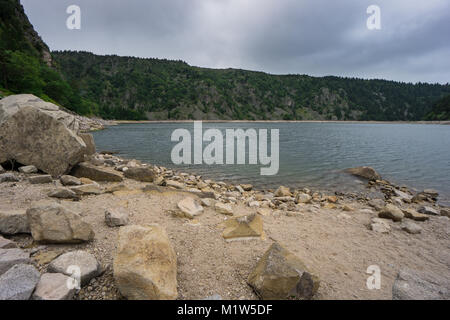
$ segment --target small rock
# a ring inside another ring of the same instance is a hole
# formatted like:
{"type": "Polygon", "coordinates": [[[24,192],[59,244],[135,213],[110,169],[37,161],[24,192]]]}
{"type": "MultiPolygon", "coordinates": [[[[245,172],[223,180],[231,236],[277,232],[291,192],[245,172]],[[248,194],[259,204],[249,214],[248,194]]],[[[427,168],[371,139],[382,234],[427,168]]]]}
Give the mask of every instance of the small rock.
{"type": "Polygon", "coordinates": [[[249,202],[248,206],[251,208],[259,208],[260,206],[260,202],[258,201],[253,201],[249,202]]]}
{"type": "Polygon", "coordinates": [[[9,182],[18,182],[21,180],[15,174],[11,173],[2,173],[4,174],[0,174],[0,183],[9,182]]]}
{"type": "Polygon", "coordinates": [[[417,221],[425,221],[429,219],[429,216],[421,213],[419,213],[415,210],[411,208],[407,208],[409,209],[402,210],[406,218],[408,218],[417,221]]]}
{"type": "Polygon", "coordinates": [[[253,189],[253,185],[249,184],[240,184],[240,187],[245,191],[251,191],[253,189]]]}
{"type": "Polygon", "coordinates": [[[400,221],[403,219],[404,215],[402,211],[398,208],[395,206],[391,204],[387,204],[379,213],[378,216],[381,218],[385,218],[390,219],[394,221],[400,221]]]}
{"type": "Polygon", "coordinates": [[[80,277],[81,285],[86,285],[92,279],[98,276],[102,273],[102,269],[99,263],[93,255],[85,251],[78,250],[78,251],[69,252],[61,255],[50,263],[48,267],[48,272],[53,273],[61,273],[66,275],[71,276],[73,272],[73,267],[78,267],[80,270],[80,277]]]}
{"type": "Polygon", "coordinates": [[[369,201],[368,204],[369,205],[374,208],[378,211],[382,210],[385,206],[386,204],[384,200],[380,199],[373,199],[369,201]]]}
{"type": "Polygon", "coordinates": [[[75,286],[72,287],[68,285],[72,279],[68,276],[61,273],[44,273],[41,277],[32,296],[32,300],[72,300],[76,290],[75,286]]]}
{"type": "Polygon", "coordinates": [[[381,180],[381,177],[374,169],[370,167],[362,166],[364,167],[359,167],[347,169],[344,171],[351,174],[357,176],[370,180],[374,181],[377,180],[381,180]]]}
{"type": "Polygon", "coordinates": [[[192,219],[197,216],[203,213],[204,210],[202,206],[197,203],[193,198],[189,197],[188,197],[178,202],[177,207],[183,212],[184,216],[190,219],[192,219]]]}
{"type": "Polygon", "coordinates": [[[82,185],[82,182],[76,177],[68,175],[62,175],[60,179],[61,183],[65,186],[77,186],[82,185]]]}
{"type": "Polygon", "coordinates": [[[53,179],[51,175],[41,175],[37,176],[29,177],[28,179],[31,184],[43,184],[52,183],[53,181],[53,179]]]}
{"type": "Polygon", "coordinates": [[[338,199],[336,196],[328,196],[327,199],[330,203],[335,203],[333,204],[337,203],[338,199]]]}
{"type": "Polygon", "coordinates": [[[310,203],[312,199],[312,198],[309,194],[303,193],[298,193],[295,199],[296,204],[297,203],[310,203]]]}
{"type": "Polygon", "coordinates": [[[17,264],[11,268],[5,273],[0,276],[0,300],[28,300],[33,292],[40,279],[40,274],[38,270],[34,267],[30,265],[26,264],[17,264]]]}
{"type": "Polygon", "coordinates": [[[79,195],[78,195],[73,191],[64,187],[59,187],[61,188],[58,188],[49,192],[48,195],[49,197],[61,199],[69,199],[78,200],[80,199],[79,195]]]}
{"type": "Polygon", "coordinates": [[[378,233],[389,233],[391,229],[389,224],[387,220],[378,218],[373,218],[370,227],[371,230],[378,233]]]}
{"type": "Polygon", "coordinates": [[[421,233],[422,229],[421,227],[414,223],[410,221],[405,221],[402,226],[402,230],[406,231],[408,233],[413,234],[417,234],[421,233]]]}
{"type": "Polygon", "coordinates": [[[154,181],[156,176],[154,171],[150,168],[142,167],[133,167],[135,168],[130,168],[124,172],[124,176],[127,178],[143,182],[152,182],[154,181]]]}
{"type": "Polygon", "coordinates": [[[221,214],[228,215],[232,216],[233,214],[233,210],[231,206],[232,205],[222,203],[220,202],[216,202],[215,204],[215,208],[216,212],[220,213],[221,214]]]}
{"type": "Polygon", "coordinates": [[[92,183],[94,184],[85,184],[83,185],[70,187],[70,190],[74,192],[78,195],[80,196],[95,195],[99,195],[103,193],[103,191],[99,185],[96,183],[92,183]]]}
{"type": "Polygon", "coordinates": [[[202,205],[207,207],[211,207],[215,205],[216,201],[215,199],[209,198],[203,198],[200,200],[202,205]]]}
{"type": "Polygon", "coordinates": [[[111,227],[126,226],[129,222],[129,215],[127,211],[123,208],[112,208],[114,209],[109,209],[105,211],[105,221],[108,226],[111,227]]]}
{"type": "Polygon", "coordinates": [[[171,187],[177,189],[182,189],[184,188],[184,184],[176,181],[170,180],[166,180],[166,185],[167,187],[171,187]]]}
{"type": "Polygon", "coordinates": [[[423,206],[418,209],[419,214],[420,213],[421,213],[429,215],[439,215],[439,212],[435,209],[431,207],[427,206],[423,206]]]}
{"type": "Polygon", "coordinates": [[[25,166],[19,167],[18,171],[22,173],[29,174],[33,173],[37,173],[38,171],[38,169],[33,165],[28,165],[30,166],[25,166]]]}
{"type": "Polygon", "coordinates": [[[9,211],[0,211],[0,234],[11,235],[23,233],[30,233],[30,229],[28,219],[25,210],[13,210],[9,211]]]}
{"type": "Polygon", "coordinates": [[[292,196],[292,193],[291,193],[289,188],[282,186],[280,186],[276,191],[274,195],[276,196],[274,197],[283,197],[292,196]]]}
{"type": "Polygon", "coordinates": [[[13,266],[17,264],[27,264],[31,262],[30,257],[29,259],[29,254],[24,251],[20,249],[16,249],[12,248],[14,249],[0,249],[0,275],[1,275],[7,271],[13,266]]]}

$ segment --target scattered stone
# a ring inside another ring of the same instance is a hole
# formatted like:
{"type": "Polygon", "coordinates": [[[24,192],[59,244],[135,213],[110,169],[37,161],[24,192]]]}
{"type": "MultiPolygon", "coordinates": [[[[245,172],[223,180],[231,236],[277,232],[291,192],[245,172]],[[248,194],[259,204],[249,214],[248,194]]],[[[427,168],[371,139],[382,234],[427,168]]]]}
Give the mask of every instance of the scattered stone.
{"type": "Polygon", "coordinates": [[[298,193],[295,199],[295,202],[298,203],[310,203],[312,199],[312,198],[309,194],[303,193],[298,193]]]}
{"type": "Polygon", "coordinates": [[[91,164],[87,162],[83,162],[78,164],[72,171],[72,175],[79,178],[88,178],[94,181],[119,182],[122,182],[123,180],[122,176],[111,169],[98,167],[91,164]]]}
{"type": "Polygon", "coordinates": [[[240,187],[245,191],[251,191],[253,189],[253,185],[249,184],[240,184],[240,187]]]}
{"type": "Polygon", "coordinates": [[[145,167],[133,167],[135,168],[130,168],[126,171],[124,172],[124,176],[127,178],[132,179],[143,182],[153,182],[155,179],[155,173],[151,168],[145,167]]]}
{"type": "Polygon", "coordinates": [[[294,297],[304,299],[311,299],[318,290],[320,283],[319,278],[308,270],[304,263],[295,255],[277,243],[275,241],[258,262],[255,268],[250,275],[248,279],[249,284],[260,298],[264,300],[274,300],[285,299],[290,297],[294,297]]]}
{"type": "Polygon", "coordinates": [[[378,215],[381,219],[382,218],[390,219],[397,222],[402,220],[404,218],[404,214],[403,213],[400,209],[395,206],[391,204],[387,204],[379,213],[378,215]]]}
{"type": "Polygon", "coordinates": [[[0,174],[0,183],[9,182],[18,182],[20,181],[19,177],[18,177],[13,173],[2,173],[4,174],[0,174]]]}
{"type": "Polygon", "coordinates": [[[78,267],[80,271],[80,277],[81,285],[86,285],[92,279],[98,276],[103,272],[101,266],[94,256],[86,251],[79,250],[66,253],[61,255],[50,263],[48,267],[48,272],[53,273],[61,273],[66,275],[71,276],[74,271],[72,267],[78,267]]]}
{"type": "Polygon", "coordinates": [[[391,229],[389,224],[387,220],[378,218],[374,218],[373,217],[372,222],[370,225],[370,229],[375,232],[380,233],[389,233],[391,229]]]}
{"type": "Polygon", "coordinates": [[[37,176],[29,177],[28,179],[31,185],[32,184],[43,184],[52,183],[53,181],[53,179],[51,175],[41,175],[37,176]]]}
{"type": "Polygon", "coordinates": [[[129,215],[127,211],[123,208],[118,207],[120,208],[107,209],[105,212],[105,220],[106,224],[110,227],[115,227],[124,226],[128,224],[129,222],[129,215]]]}
{"type": "Polygon", "coordinates": [[[184,215],[186,217],[190,219],[194,219],[197,216],[203,213],[204,210],[202,206],[197,203],[193,198],[189,197],[188,197],[178,202],[177,207],[178,205],[178,207],[184,215]]]}
{"type": "Polygon", "coordinates": [[[1,235],[0,238],[0,249],[10,249],[17,248],[17,244],[14,242],[8,239],[4,238],[1,235]]]}
{"type": "Polygon", "coordinates": [[[429,215],[439,215],[439,212],[435,209],[431,207],[427,206],[423,206],[418,209],[419,214],[420,213],[421,213],[429,215]]]}
{"type": "Polygon", "coordinates": [[[62,176],[61,176],[60,180],[62,184],[62,185],[67,186],[77,186],[82,185],[82,182],[76,177],[68,175],[64,175],[62,176]]]}
{"type": "Polygon", "coordinates": [[[176,181],[170,180],[166,180],[166,185],[167,187],[171,187],[177,189],[182,189],[184,188],[184,184],[176,181]]]}
{"type": "Polygon", "coordinates": [[[164,229],[158,225],[154,224],[145,226],[128,226],[120,228],[117,250],[114,259],[113,268],[116,285],[123,296],[132,300],[172,300],[178,298],[177,285],[177,267],[176,254],[164,229]]]}
{"type": "Polygon", "coordinates": [[[78,195],[80,196],[95,195],[99,195],[103,193],[103,191],[99,185],[95,183],[91,184],[87,184],[78,186],[70,187],[70,189],[78,195]]]}
{"type": "Polygon", "coordinates": [[[80,197],[73,191],[69,189],[64,187],[59,187],[61,188],[56,188],[56,189],[49,192],[48,195],[49,197],[61,199],[67,199],[80,200],[80,197]]]}
{"type": "Polygon", "coordinates": [[[61,110],[58,106],[42,100],[31,94],[21,94],[9,96],[0,100],[0,141],[0,164],[10,159],[25,165],[33,165],[40,170],[53,176],[57,177],[67,172],[76,164],[80,162],[83,158],[86,145],[80,137],[76,135],[80,124],[74,116],[61,110]],[[23,129],[26,128],[26,135],[23,129]]]}
{"type": "Polygon", "coordinates": [[[417,221],[425,221],[429,219],[429,216],[425,214],[419,213],[415,210],[411,208],[407,208],[409,209],[402,210],[406,218],[408,218],[417,221]]]}
{"type": "Polygon", "coordinates": [[[27,210],[27,214],[33,239],[37,241],[49,243],[79,243],[92,240],[94,237],[94,232],[89,224],[83,221],[79,215],[66,209],[62,206],[57,204],[40,204],[42,205],[37,205],[27,210]]]}
{"type": "Polygon", "coordinates": [[[30,229],[27,216],[25,210],[13,210],[9,211],[0,211],[0,233],[6,235],[11,235],[23,233],[30,233],[30,229]]]}
{"type": "Polygon", "coordinates": [[[369,205],[374,208],[378,211],[382,210],[386,205],[385,201],[381,199],[373,199],[369,201],[368,204],[369,205]]]}
{"type": "Polygon", "coordinates": [[[427,273],[405,268],[400,270],[394,283],[392,288],[393,300],[446,300],[450,299],[450,280],[443,278],[439,278],[434,274],[427,273]]]}
{"type": "Polygon", "coordinates": [[[422,229],[421,227],[414,223],[410,221],[405,221],[402,225],[402,230],[406,231],[408,233],[413,234],[417,234],[421,233],[422,229]]]}
{"type": "Polygon", "coordinates": [[[18,171],[22,173],[28,174],[37,173],[38,171],[38,169],[33,165],[29,165],[27,166],[23,166],[18,168],[18,171]]]}
{"type": "Polygon", "coordinates": [[[365,166],[361,167],[351,168],[345,170],[345,172],[346,172],[353,175],[367,179],[372,181],[381,180],[381,176],[372,168],[370,167],[365,166]]]}
{"type": "Polygon", "coordinates": [[[223,237],[228,240],[245,240],[251,238],[260,238],[263,234],[263,221],[260,215],[254,214],[249,214],[251,215],[242,216],[229,219],[225,222],[225,229],[223,232],[223,237]]]}
{"type": "Polygon", "coordinates": [[[234,213],[232,208],[231,205],[222,203],[223,202],[216,202],[215,204],[215,208],[216,212],[220,213],[221,214],[228,215],[232,216],[234,213]]]}
{"type": "Polygon", "coordinates": [[[61,273],[44,273],[41,277],[32,296],[32,300],[72,300],[76,290],[75,286],[68,286],[73,280],[72,278],[61,273]]]}
{"type": "Polygon", "coordinates": [[[215,205],[216,201],[215,199],[209,198],[203,198],[200,200],[202,205],[207,207],[211,207],[215,205]]]}
{"type": "Polygon", "coordinates": [[[14,249],[0,249],[0,275],[4,274],[7,271],[13,266],[17,264],[27,264],[31,262],[30,257],[29,259],[29,254],[22,250],[13,248],[14,249]]]}
{"type": "Polygon", "coordinates": [[[283,197],[292,196],[292,193],[291,193],[289,188],[282,186],[280,186],[276,191],[274,195],[276,197],[283,197]]]}
{"type": "Polygon", "coordinates": [[[38,283],[40,278],[40,274],[38,270],[34,267],[30,265],[26,264],[17,264],[11,268],[5,273],[0,276],[0,300],[28,300],[31,296],[35,288],[38,283]]]}

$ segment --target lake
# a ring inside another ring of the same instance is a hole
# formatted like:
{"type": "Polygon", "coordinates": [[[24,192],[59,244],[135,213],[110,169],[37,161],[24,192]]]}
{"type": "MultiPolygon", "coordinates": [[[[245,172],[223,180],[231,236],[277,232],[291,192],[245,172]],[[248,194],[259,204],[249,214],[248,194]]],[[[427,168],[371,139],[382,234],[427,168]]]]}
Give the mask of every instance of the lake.
{"type": "MultiPolygon", "coordinates": [[[[280,185],[295,187],[307,187],[324,190],[333,190],[348,191],[363,185],[361,181],[342,172],[346,168],[364,165],[374,167],[386,180],[420,190],[426,188],[432,188],[441,192],[440,203],[450,204],[450,125],[412,124],[307,122],[243,122],[203,123],[203,129],[216,128],[221,130],[242,128],[267,129],[279,129],[279,173],[273,176],[260,176],[261,165],[174,165],[171,160],[171,150],[178,143],[171,141],[172,132],[181,127],[193,132],[193,123],[176,123],[151,123],[121,124],[93,133],[98,151],[108,150],[117,152],[122,157],[136,159],[153,164],[199,174],[207,178],[236,183],[250,183],[259,188],[276,188],[280,185]]],[[[204,146],[210,143],[204,142],[204,146]]]]}

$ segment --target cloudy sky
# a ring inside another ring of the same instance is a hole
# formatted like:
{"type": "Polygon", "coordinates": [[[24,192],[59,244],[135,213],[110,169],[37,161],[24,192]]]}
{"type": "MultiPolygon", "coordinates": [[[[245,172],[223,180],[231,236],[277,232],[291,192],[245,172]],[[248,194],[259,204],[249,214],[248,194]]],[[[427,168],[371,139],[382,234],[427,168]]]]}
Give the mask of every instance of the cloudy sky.
{"type": "Polygon", "coordinates": [[[183,60],[192,65],[217,68],[238,68],[262,71],[278,74],[295,73],[318,76],[333,75],[368,78],[380,78],[410,82],[450,82],[450,0],[179,0],[21,0],[30,21],[52,50],[83,50],[101,54],[110,54],[183,60]],[[70,30],[66,28],[67,7],[74,4],[81,8],[81,30],[70,30]],[[378,5],[381,10],[381,30],[368,30],[366,23],[370,15],[365,12],[370,5],[378,5]]]}

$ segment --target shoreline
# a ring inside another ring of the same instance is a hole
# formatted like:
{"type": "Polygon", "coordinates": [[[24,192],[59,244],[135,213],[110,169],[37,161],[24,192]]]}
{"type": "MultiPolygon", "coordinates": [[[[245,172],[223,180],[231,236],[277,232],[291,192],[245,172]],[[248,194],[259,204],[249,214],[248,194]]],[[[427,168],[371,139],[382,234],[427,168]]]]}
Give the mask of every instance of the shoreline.
{"type": "Polygon", "coordinates": [[[342,120],[110,120],[118,124],[138,124],[161,123],[192,123],[196,121],[201,121],[207,123],[332,123],[355,124],[422,124],[445,125],[450,125],[450,121],[364,121],[342,120]]]}

